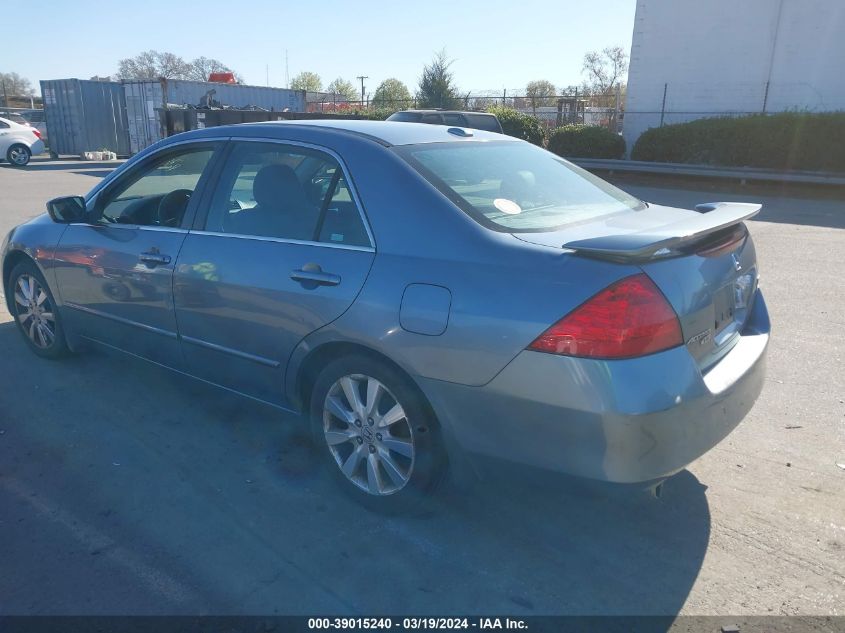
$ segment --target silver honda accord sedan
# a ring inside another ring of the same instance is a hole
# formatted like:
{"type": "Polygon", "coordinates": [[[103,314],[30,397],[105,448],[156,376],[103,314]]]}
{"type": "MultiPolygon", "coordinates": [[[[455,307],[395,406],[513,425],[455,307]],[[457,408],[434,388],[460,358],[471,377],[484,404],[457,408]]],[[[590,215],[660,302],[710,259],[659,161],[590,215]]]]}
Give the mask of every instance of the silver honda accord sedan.
{"type": "Polygon", "coordinates": [[[770,325],[758,278],[755,250],[744,221],[759,211],[759,205],[718,202],[683,210],[644,203],[549,152],[522,141],[490,132],[412,123],[353,121],[303,121],[216,127],[173,136],[142,152],[100,182],[86,197],[70,196],[49,201],[46,214],[14,229],[2,244],[2,273],[8,307],[31,351],[47,359],[101,344],[303,416],[309,425],[321,457],[351,495],[385,510],[417,503],[451,473],[478,472],[466,467],[487,458],[609,482],[655,484],[674,474],[722,440],[747,414],[761,391],[770,325]]]}

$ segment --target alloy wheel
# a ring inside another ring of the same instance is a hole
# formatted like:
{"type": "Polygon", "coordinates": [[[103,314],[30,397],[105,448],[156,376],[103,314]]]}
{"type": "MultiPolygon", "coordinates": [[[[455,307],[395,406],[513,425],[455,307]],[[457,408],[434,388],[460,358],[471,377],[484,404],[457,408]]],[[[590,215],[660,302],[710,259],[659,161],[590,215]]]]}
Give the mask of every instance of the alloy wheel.
{"type": "Polygon", "coordinates": [[[23,274],[18,277],[14,291],[14,296],[19,324],[32,343],[40,349],[47,349],[54,343],[56,336],[56,325],[53,306],[47,293],[37,278],[28,274],[23,274]]]}
{"type": "Polygon", "coordinates": [[[29,156],[27,151],[22,147],[13,147],[9,152],[9,156],[10,162],[14,163],[15,165],[22,166],[27,164],[29,160],[29,156]]]}
{"type": "Polygon", "coordinates": [[[414,465],[415,447],[413,430],[402,405],[383,383],[372,377],[360,374],[342,376],[330,388],[323,405],[323,428],[328,448],[341,471],[350,482],[366,492],[375,496],[391,495],[402,489],[410,480],[414,465]]]}

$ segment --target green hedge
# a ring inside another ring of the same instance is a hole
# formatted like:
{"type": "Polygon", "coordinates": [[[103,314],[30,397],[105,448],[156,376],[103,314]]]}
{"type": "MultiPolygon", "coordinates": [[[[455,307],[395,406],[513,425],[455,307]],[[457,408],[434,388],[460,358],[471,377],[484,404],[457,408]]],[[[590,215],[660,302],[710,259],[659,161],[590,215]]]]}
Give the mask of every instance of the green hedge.
{"type": "Polygon", "coordinates": [[[624,139],[620,135],[616,134],[604,127],[569,124],[554,129],[550,134],[548,144],[548,149],[558,155],[563,157],[619,159],[624,156],[626,147],[624,139]]]}
{"type": "Polygon", "coordinates": [[[731,118],[710,118],[650,129],[641,135],[634,146],[631,156],[633,160],[766,168],[782,170],[845,171],[845,112],[827,113],[822,114],[790,112],[771,115],[754,115],[731,118]]]}
{"type": "Polygon", "coordinates": [[[489,107],[487,111],[496,115],[502,126],[504,133],[530,142],[536,145],[543,145],[545,138],[545,129],[543,125],[537,117],[523,113],[511,108],[499,106],[489,107]]]}

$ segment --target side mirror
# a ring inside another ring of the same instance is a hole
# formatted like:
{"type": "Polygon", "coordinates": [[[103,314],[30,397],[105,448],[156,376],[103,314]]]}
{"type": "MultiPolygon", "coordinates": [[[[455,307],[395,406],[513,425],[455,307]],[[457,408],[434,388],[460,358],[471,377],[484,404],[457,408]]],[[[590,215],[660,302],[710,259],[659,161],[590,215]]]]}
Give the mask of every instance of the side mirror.
{"type": "Polygon", "coordinates": [[[73,222],[77,222],[84,219],[86,214],[86,207],[84,198],[80,196],[66,196],[53,199],[47,202],[46,206],[48,214],[54,222],[68,224],[73,222]]]}

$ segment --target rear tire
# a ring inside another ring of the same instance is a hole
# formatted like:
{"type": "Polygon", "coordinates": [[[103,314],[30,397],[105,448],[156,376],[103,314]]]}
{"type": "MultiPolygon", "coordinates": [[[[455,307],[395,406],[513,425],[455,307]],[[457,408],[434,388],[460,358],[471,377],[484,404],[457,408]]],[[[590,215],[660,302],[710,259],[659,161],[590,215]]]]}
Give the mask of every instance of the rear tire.
{"type": "Polygon", "coordinates": [[[312,437],[321,459],[346,492],[370,509],[390,514],[426,512],[430,506],[430,496],[446,475],[447,461],[436,419],[422,396],[410,380],[389,364],[366,356],[357,354],[332,361],[320,372],[313,386],[310,403],[310,414],[312,437]]]}
{"type": "Polygon", "coordinates": [[[7,149],[6,159],[12,166],[19,167],[25,166],[30,162],[31,156],[31,150],[26,145],[20,144],[14,144],[7,149]]]}
{"type": "Polygon", "coordinates": [[[11,299],[14,319],[22,336],[30,348],[36,355],[49,359],[58,359],[68,354],[69,350],[64,334],[59,313],[52,294],[38,267],[31,261],[25,261],[18,264],[11,272],[8,290],[12,294],[11,299]]]}

